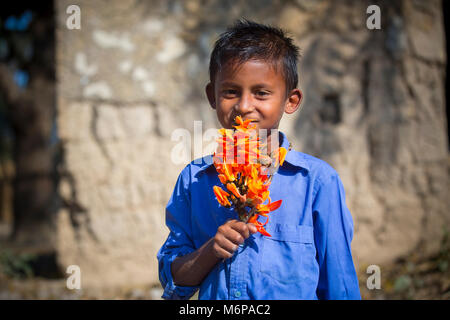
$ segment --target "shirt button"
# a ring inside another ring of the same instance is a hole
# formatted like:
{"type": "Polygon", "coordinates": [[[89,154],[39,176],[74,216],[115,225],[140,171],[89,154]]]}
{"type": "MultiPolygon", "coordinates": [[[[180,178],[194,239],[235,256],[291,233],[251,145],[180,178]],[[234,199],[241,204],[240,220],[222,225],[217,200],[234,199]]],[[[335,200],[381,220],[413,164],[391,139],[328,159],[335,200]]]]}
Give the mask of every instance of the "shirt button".
{"type": "Polygon", "coordinates": [[[236,298],[242,297],[241,296],[241,292],[238,290],[234,292],[236,293],[234,294],[236,298]]]}

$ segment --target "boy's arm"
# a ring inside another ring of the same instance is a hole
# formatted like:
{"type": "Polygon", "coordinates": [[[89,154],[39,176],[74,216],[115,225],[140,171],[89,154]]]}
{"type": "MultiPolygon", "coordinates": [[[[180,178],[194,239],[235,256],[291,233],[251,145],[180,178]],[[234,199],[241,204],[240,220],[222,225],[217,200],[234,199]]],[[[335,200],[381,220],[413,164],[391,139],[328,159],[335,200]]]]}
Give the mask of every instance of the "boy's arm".
{"type": "MultiPolygon", "coordinates": [[[[195,292],[198,288],[197,287],[218,261],[225,258],[231,257],[236,243],[241,243],[241,238],[247,234],[242,234],[238,230],[239,238],[230,224],[232,220],[219,227],[216,235],[213,239],[208,241],[201,247],[196,250],[193,238],[194,237],[191,225],[191,207],[188,183],[189,179],[187,170],[183,170],[179,176],[173,192],[166,209],[166,224],[170,232],[165,242],[158,252],[157,256],[159,271],[159,279],[164,290],[162,298],[167,299],[189,299],[195,292]]],[[[253,225],[245,227],[256,232],[256,228],[253,225]]]]}
{"type": "Polygon", "coordinates": [[[189,299],[195,292],[199,288],[192,286],[179,286],[175,284],[172,274],[172,263],[178,257],[188,255],[196,250],[193,238],[191,225],[189,183],[189,170],[187,166],[180,174],[177,181],[170,199],[167,205],[165,218],[167,226],[170,232],[165,242],[160,249],[157,254],[159,273],[159,279],[164,290],[162,298],[167,299],[189,299]]]}
{"type": "Polygon", "coordinates": [[[320,269],[319,282],[317,290],[317,295],[319,299],[331,299],[335,300],[340,299],[361,299],[357,276],[354,266],[351,251],[351,243],[353,236],[353,222],[352,217],[345,203],[345,192],[341,181],[337,173],[334,172],[322,180],[318,187],[313,204],[314,224],[314,234],[317,251],[317,257],[320,269]]]}
{"type": "Polygon", "coordinates": [[[217,263],[222,260],[232,257],[240,244],[252,234],[257,232],[256,227],[251,224],[246,224],[237,220],[230,220],[218,228],[216,235],[205,243],[197,250],[184,256],[176,258],[172,264],[172,276],[176,285],[185,286],[198,286],[217,263]]]}

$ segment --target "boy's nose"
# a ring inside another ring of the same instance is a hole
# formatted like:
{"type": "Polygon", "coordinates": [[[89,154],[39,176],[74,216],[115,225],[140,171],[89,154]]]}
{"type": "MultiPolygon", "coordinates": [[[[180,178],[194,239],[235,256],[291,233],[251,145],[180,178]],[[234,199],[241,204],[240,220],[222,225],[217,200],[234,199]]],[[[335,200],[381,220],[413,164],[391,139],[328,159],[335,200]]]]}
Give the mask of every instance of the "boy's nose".
{"type": "Polygon", "coordinates": [[[234,107],[236,111],[237,112],[242,115],[244,115],[250,112],[254,109],[252,101],[250,97],[245,97],[243,96],[240,100],[234,107]]]}

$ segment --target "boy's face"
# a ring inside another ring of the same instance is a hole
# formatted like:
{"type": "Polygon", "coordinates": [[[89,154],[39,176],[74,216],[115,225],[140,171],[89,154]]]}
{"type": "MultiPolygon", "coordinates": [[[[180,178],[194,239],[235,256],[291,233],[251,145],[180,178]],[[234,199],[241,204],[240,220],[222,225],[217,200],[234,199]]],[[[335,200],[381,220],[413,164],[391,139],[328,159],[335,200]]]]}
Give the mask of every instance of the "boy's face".
{"type": "Polygon", "coordinates": [[[255,120],[256,129],[277,129],[280,121],[284,112],[289,114],[295,112],[298,108],[302,99],[302,92],[298,89],[294,89],[286,97],[286,83],[279,65],[276,71],[272,64],[264,61],[256,60],[249,60],[238,66],[225,66],[216,75],[214,84],[210,83],[206,86],[206,92],[211,106],[216,110],[219,121],[224,128],[232,129],[235,117],[239,115],[245,120],[250,118],[255,120]]]}

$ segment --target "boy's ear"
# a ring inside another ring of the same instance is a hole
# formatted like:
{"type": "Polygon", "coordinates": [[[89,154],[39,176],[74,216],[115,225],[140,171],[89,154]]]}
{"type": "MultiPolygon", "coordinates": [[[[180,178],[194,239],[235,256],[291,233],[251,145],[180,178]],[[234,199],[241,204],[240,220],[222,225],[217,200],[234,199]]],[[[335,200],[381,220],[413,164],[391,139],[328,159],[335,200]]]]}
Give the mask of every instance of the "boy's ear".
{"type": "Polygon", "coordinates": [[[209,102],[212,108],[215,109],[216,109],[215,94],[214,89],[214,85],[210,82],[206,85],[205,90],[206,94],[209,102]]]}
{"type": "Polygon", "coordinates": [[[285,113],[290,114],[294,113],[300,106],[301,102],[303,98],[303,94],[301,90],[296,88],[291,91],[286,102],[285,109],[285,113]]]}

